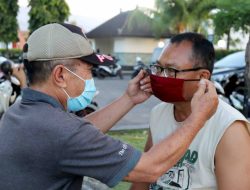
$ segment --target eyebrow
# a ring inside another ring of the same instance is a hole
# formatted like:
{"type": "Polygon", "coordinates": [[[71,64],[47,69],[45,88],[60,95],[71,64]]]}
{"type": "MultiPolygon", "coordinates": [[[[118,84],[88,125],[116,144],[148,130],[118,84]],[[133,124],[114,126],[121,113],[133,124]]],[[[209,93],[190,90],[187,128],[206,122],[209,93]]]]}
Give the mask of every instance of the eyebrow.
{"type": "Polygon", "coordinates": [[[162,63],[158,60],[155,62],[159,65],[163,65],[167,67],[175,69],[179,69],[174,66],[172,65],[174,64],[168,63],[164,64],[162,63]],[[166,65],[167,65],[168,66],[166,66],[166,65]]]}

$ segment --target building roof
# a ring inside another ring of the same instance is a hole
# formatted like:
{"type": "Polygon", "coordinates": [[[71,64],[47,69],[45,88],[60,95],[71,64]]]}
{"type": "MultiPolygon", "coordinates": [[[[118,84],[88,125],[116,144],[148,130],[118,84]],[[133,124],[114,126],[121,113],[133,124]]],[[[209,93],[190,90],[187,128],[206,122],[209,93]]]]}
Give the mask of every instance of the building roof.
{"type": "MultiPolygon", "coordinates": [[[[153,21],[148,17],[146,15],[144,16],[148,18],[143,20],[142,22],[138,24],[138,23],[134,22],[132,28],[129,24],[130,15],[136,10],[132,11],[122,12],[109,20],[100,25],[94,29],[87,33],[88,38],[96,38],[117,37],[142,37],[151,38],[155,37],[155,35],[152,29],[152,25],[153,21]]],[[[166,32],[160,37],[167,38],[172,36],[170,32],[166,32]]]]}

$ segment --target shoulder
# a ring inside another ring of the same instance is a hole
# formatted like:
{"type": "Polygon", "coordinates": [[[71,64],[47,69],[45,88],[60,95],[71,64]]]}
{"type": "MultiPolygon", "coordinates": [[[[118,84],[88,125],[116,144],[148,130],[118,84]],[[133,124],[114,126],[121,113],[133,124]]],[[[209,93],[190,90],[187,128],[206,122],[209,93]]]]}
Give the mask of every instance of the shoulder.
{"type": "Polygon", "coordinates": [[[215,169],[217,184],[220,189],[249,189],[250,187],[249,176],[250,178],[250,161],[249,163],[250,153],[249,149],[250,145],[250,134],[246,127],[246,123],[239,121],[234,121],[230,126],[225,132],[218,145],[216,150],[215,159],[215,169]]]}
{"type": "Polygon", "coordinates": [[[245,117],[237,110],[227,103],[220,99],[219,102],[219,103],[216,113],[214,114],[219,116],[223,114],[224,115],[226,115],[231,116],[236,118],[236,117],[244,119],[245,117]]]}
{"type": "Polygon", "coordinates": [[[219,104],[217,109],[215,113],[208,121],[209,123],[213,122],[211,123],[217,124],[216,130],[218,129],[218,125],[220,128],[222,125],[225,126],[229,126],[235,121],[239,120],[243,121],[248,122],[246,118],[237,110],[231,106],[227,103],[222,100],[219,100],[219,104]]]}
{"type": "Polygon", "coordinates": [[[43,131],[47,134],[52,138],[56,136],[58,138],[58,142],[62,142],[65,141],[73,136],[77,134],[85,135],[89,132],[93,133],[97,133],[98,130],[89,122],[83,118],[81,118],[71,113],[65,112],[64,110],[43,104],[39,105],[40,112],[32,114],[26,118],[33,122],[29,122],[29,125],[35,125],[30,123],[36,123],[36,126],[29,126],[39,131],[43,131]]]}
{"type": "Polygon", "coordinates": [[[172,106],[173,108],[173,104],[168,103],[164,102],[162,102],[158,104],[151,110],[151,115],[154,114],[161,112],[162,112],[171,108],[172,106]]]}
{"type": "Polygon", "coordinates": [[[57,119],[58,120],[51,122],[54,123],[54,127],[58,129],[60,132],[65,133],[75,133],[80,131],[84,133],[85,134],[87,134],[87,132],[93,132],[97,133],[99,131],[95,126],[94,128],[93,124],[83,118],[81,118],[77,116],[74,114],[66,112],[62,110],[58,110],[55,114],[57,119]]]}
{"type": "Polygon", "coordinates": [[[248,145],[248,149],[250,146],[250,133],[248,129],[248,123],[245,123],[247,122],[236,120],[238,121],[234,121],[227,129],[222,137],[220,143],[219,141],[218,147],[223,146],[221,147],[226,147],[230,148],[230,149],[234,147],[237,149],[241,149],[242,145],[248,145]],[[240,144],[238,144],[239,142],[240,144]],[[241,146],[239,145],[241,144],[241,146]]]}
{"type": "Polygon", "coordinates": [[[225,138],[225,135],[229,130],[232,126],[238,125],[242,126],[243,125],[247,127],[250,124],[247,120],[240,112],[221,100],[220,99],[218,107],[214,115],[206,122],[206,126],[202,129],[204,136],[205,137],[206,137],[210,147],[212,147],[212,152],[211,154],[215,156],[217,150],[220,143],[223,138],[225,138]]]}
{"type": "Polygon", "coordinates": [[[223,159],[223,161],[228,162],[235,163],[236,160],[244,162],[244,158],[245,158],[249,159],[250,155],[249,146],[250,148],[250,133],[247,127],[247,126],[246,122],[240,121],[235,121],[229,126],[223,135],[217,147],[215,157],[216,160],[221,159],[223,159]]]}

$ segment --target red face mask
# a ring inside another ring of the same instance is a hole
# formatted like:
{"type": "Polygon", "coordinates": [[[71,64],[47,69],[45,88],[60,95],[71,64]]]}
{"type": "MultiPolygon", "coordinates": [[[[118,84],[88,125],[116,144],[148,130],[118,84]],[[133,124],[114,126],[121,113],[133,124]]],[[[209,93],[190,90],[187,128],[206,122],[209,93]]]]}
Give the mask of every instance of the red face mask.
{"type": "Polygon", "coordinates": [[[198,81],[201,79],[195,79],[189,80],[166,77],[163,77],[151,74],[150,76],[151,80],[151,84],[153,92],[154,95],[162,101],[167,102],[179,102],[186,101],[184,97],[183,96],[183,87],[184,81],[198,81]]]}

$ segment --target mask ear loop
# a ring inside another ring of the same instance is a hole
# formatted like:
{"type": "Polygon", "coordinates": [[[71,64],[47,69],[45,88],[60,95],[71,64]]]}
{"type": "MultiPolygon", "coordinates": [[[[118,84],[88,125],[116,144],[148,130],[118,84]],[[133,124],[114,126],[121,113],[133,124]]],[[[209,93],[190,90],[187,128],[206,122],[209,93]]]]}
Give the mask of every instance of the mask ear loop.
{"type": "Polygon", "coordinates": [[[72,74],[79,78],[80,79],[85,82],[85,79],[84,79],[72,71],[66,67],[63,67],[72,74]]]}
{"type": "MultiPolygon", "coordinates": [[[[78,78],[83,81],[84,81],[85,84],[86,82],[86,80],[79,76],[75,73],[66,67],[64,66],[65,69],[78,78]]],[[[67,92],[63,89],[63,90],[66,94],[68,97],[69,99],[70,97],[67,92]]]]}
{"type": "Polygon", "coordinates": [[[63,92],[64,91],[68,98],[70,98],[69,94],[67,93],[65,89],[62,88],[63,92]]]}

